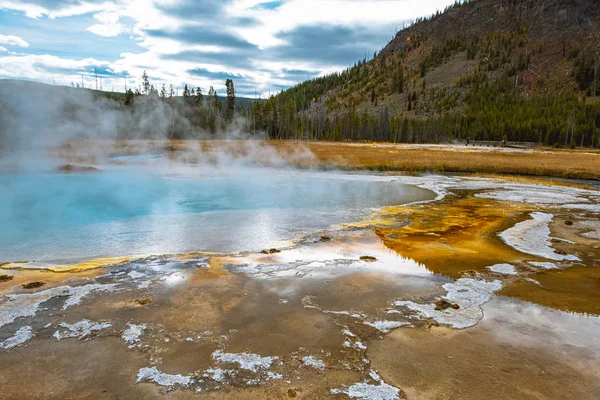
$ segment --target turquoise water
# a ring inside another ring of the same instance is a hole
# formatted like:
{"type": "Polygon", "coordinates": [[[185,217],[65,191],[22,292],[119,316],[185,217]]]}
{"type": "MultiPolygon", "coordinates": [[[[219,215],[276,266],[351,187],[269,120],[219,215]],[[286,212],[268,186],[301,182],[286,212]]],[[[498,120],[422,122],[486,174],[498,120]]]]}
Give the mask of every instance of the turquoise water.
{"type": "Polygon", "coordinates": [[[371,208],[428,199],[433,196],[429,191],[397,183],[353,175],[308,173],[265,170],[221,171],[207,171],[192,169],[160,171],[147,168],[124,167],[83,174],[33,173],[0,173],[0,261],[18,260],[59,261],[82,258],[138,254],[176,253],[190,251],[234,252],[261,249],[306,232],[327,228],[336,223],[352,221],[365,215],[371,208]]]}

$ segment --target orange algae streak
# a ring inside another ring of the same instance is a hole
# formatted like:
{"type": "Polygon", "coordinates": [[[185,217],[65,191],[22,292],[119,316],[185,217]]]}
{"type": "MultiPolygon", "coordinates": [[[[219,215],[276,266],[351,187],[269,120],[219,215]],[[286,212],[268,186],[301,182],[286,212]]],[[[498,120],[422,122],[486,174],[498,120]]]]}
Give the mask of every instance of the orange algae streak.
{"type": "Polygon", "coordinates": [[[556,216],[556,209],[547,210],[548,206],[488,200],[474,197],[474,191],[455,191],[440,202],[408,207],[392,207],[385,209],[373,220],[358,224],[363,227],[372,227],[386,246],[403,256],[424,264],[430,271],[453,278],[471,276],[476,272],[484,276],[490,274],[489,266],[508,263],[518,267],[520,272],[516,277],[507,281],[504,288],[497,294],[532,302],[559,310],[600,315],[600,307],[597,301],[600,273],[600,247],[597,240],[581,236],[587,230],[576,226],[568,227],[564,222],[572,219],[563,212],[556,216]],[[519,252],[508,246],[498,237],[499,233],[528,218],[531,212],[541,210],[553,213],[556,217],[551,225],[552,236],[566,239],[573,244],[557,241],[552,243],[554,248],[582,256],[581,264],[549,270],[537,270],[528,263],[533,260],[544,261],[537,257],[519,252]]]}
{"type": "Polygon", "coordinates": [[[205,281],[218,279],[227,276],[231,273],[222,267],[229,264],[234,264],[239,262],[236,258],[232,257],[224,256],[213,256],[208,260],[209,268],[207,269],[200,269],[196,270],[190,278],[190,283],[197,283],[205,281]]]}
{"type": "Polygon", "coordinates": [[[94,269],[111,266],[127,262],[135,257],[113,257],[111,258],[102,258],[94,259],[71,265],[49,265],[41,263],[31,262],[27,263],[23,262],[11,262],[0,265],[0,268],[8,270],[31,270],[46,271],[58,273],[64,273],[68,272],[73,273],[78,272],[82,272],[94,269]]]}
{"type": "Polygon", "coordinates": [[[175,256],[178,260],[185,261],[198,258],[198,257],[207,256],[211,256],[215,255],[214,253],[206,252],[191,252],[189,253],[185,253],[179,254],[175,256]]]}
{"type": "Polygon", "coordinates": [[[65,265],[57,266],[49,268],[50,271],[55,272],[81,272],[93,269],[105,267],[124,263],[129,261],[133,258],[129,257],[114,257],[112,258],[101,258],[89,260],[84,262],[73,265],[65,265]]]}
{"type": "Polygon", "coordinates": [[[523,257],[507,246],[497,237],[497,233],[511,226],[525,213],[527,206],[519,204],[510,204],[475,198],[471,195],[463,195],[459,197],[450,196],[440,202],[410,207],[393,207],[385,209],[380,216],[369,224],[375,227],[375,231],[387,247],[394,250],[401,255],[423,264],[431,271],[455,278],[459,278],[467,271],[482,269],[490,265],[509,262],[523,257]]]}

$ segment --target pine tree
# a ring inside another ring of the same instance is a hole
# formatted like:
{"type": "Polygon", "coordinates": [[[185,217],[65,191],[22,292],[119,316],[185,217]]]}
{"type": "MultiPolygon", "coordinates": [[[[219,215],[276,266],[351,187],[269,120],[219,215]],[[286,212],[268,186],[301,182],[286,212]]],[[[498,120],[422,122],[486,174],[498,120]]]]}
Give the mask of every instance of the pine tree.
{"type": "Polygon", "coordinates": [[[208,104],[209,110],[212,110],[214,106],[214,102],[213,98],[216,94],[216,92],[213,87],[214,86],[210,86],[208,93],[208,104]]]}
{"type": "Polygon", "coordinates": [[[396,81],[396,85],[395,89],[396,89],[399,94],[400,92],[400,94],[404,92],[404,72],[402,66],[401,66],[397,75],[396,81]]]}
{"type": "Polygon", "coordinates": [[[163,82],[160,93],[160,97],[164,99],[165,97],[166,99],[166,88],[164,83],[163,82]]]}
{"type": "Polygon", "coordinates": [[[148,76],[146,71],[144,70],[142,77],[142,82],[143,92],[146,96],[147,95],[150,93],[150,84],[148,76]]]}
{"type": "Polygon", "coordinates": [[[131,89],[128,89],[126,93],[125,100],[125,105],[128,106],[132,106],[134,102],[134,94],[131,89]]]}
{"type": "Polygon", "coordinates": [[[212,100],[214,107],[215,110],[217,114],[220,114],[222,110],[222,103],[218,97],[217,91],[215,89],[214,91],[212,99],[212,100]]]}
{"type": "Polygon", "coordinates": [[[173,84],[170,84],[169,93],[169,97],[171,98],[173,97],[175,93],[173,84]]]}
{"type": "Polygon", "coordinates": [[[235,87],[233,82],[231,79],[227,79],[226,82],[227,101],[226,116],[226,121],[231,121],[233,118],[235,110],[236,97],[235,94],[235,87]]]}
{"type": "Polygon", "coordinates": [[[218,97],[216,90],[211,86],[208,93],[208,101],[209,109],[217,114],[219,114],[220,113],[222,108],[222,104],[218,97]]]}

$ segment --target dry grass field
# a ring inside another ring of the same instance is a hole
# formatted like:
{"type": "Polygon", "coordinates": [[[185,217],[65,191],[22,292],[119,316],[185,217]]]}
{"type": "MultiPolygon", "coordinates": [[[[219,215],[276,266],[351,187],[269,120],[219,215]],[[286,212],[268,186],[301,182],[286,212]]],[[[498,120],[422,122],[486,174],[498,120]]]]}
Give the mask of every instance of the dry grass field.
{"type": "MultiPolygon", "coordinates": [[[[458,146],[438,147],[402,146],[367,144],[359,145],[351,144],[309,143],[308,147],[322,163],[342,167],[388,171],[425,172],[447,172],[501,174],[540,176],[546,176],[595,180],[600,178],[600,154],[583,151],[547,151],[543,150],[529,151],[490,151],[486,148],[480,150],[458,146]]],[[[290,144],[279,144],[284,147],[290,144]]]]}
{"type": "Polygon", "coordinates": [[[172,159],[182,158],[187,161],[228,162],[229,158],[268,165],[290,165],[303,168],[318,168],[357,169],[414,173],[428,172],[494,174],[553,177],[596,180],[600,179],[600,151],[590,149],[572,150],[540,149],[534,150],[446,145],[420,145],[368,143],[310,142],[241,140],[163,141],[136,140],[132,141],[105,142],[90,144],[85,142],[69,143],[55,154],[74,163],[89,162],[94,163],[99,155],[126,155],[152,153],[167,150],[172,159]],[[90,148],[95,149],[92,157],[89,153],[90,148]]]}

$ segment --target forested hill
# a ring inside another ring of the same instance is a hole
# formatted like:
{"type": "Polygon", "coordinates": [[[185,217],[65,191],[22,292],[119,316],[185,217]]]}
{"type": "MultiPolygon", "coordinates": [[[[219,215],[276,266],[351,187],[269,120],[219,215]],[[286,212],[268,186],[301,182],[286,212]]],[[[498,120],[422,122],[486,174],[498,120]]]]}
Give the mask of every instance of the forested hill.
{"type": "Polygon", "coordinates": [[[402,31],[371,60],[361,60],[345,71],[305,82],[287,90],[263,103],[253,106],[258,126],[267,131],[271,137],[337,140],[372,140],[406,142],[440,142],[466,139],[541,142],[550,145],[597,145],[600,137],[600,72],[598,67],[600,43],[600,0],[474,0],[456,4],[443,12],[417,22],[402,31]]]}

